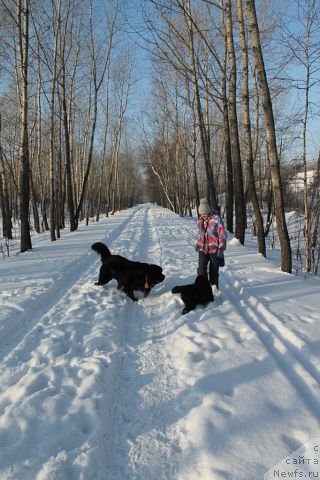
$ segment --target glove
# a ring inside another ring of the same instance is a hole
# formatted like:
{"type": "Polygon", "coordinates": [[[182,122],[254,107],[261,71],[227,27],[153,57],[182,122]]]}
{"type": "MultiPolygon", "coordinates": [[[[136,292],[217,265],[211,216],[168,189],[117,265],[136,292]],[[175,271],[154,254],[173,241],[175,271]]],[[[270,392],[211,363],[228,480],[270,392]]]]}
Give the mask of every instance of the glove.
{"type": "Polygon", "coordinates": [[[194,244],[195,251],[198,251],[199,249],[198,241],[196,240],[194,244]]]}
{"type": "Polygon", "coordinates": [[[224,253],[223,250],[218,250],[217,257],[217,262],[219,267],[224,267],[225,265],[224,253]]]}

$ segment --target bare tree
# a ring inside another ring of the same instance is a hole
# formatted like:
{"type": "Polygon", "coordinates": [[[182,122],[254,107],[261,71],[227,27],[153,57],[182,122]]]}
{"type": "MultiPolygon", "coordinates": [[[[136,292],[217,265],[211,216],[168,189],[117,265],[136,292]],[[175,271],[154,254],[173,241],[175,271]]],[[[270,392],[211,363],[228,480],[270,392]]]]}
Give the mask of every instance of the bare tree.
{"type": "MultiPolygon", "coordinates": [[[[117,27],[116,20],[117,22],[117,10],[112,15],[108,22],[108,46],[106,56],[106,75],[105,98],[105,120],[103,141],[103,145],[101,157],[101,173],[99,177],[98,192],[97,204],[96,221],[98,221],[100,214],[102,198],[102,191],[104,186],[104,182],[107,171],[107,142],[109,133],[110,121],[110,88],[111,66],[111,57],[114,41],[114,37],[116,33],[117,27]]],[[[108,199],[106,205],[107,211],[108,216],[110,206],[108,199]]],[[[105,198],[109,199],[109,190],[105,194],[105,198]]]]}
{"type": "Polygon", "coordinates": [[[192,18],[191,5],[190,0],[187,0],[187,4],[183,1],[180,3],[182,4],[188,30],[189,44],[190,67],[193,84],[195,100],[197,109],[202,149],[203,155],[207,178],[207,196],[212,207],[218,210],[218,204],[214,179],[210,158],[210,133],[207,121],[207,127],[205,121],[203,109],[201,102],[199,83],[196,65],[196,59],[194,45],[194,30],[192,18]]]}
{"type": "Polygon", "coordinates": [[[225,208],[226,212],[226,224],[228,231],[233,233],[234,229],[234,192],[233,171],[231,147],[230,130],[228,106],[227,81],[227,57],[228,53],[227,40],[227,35],[225,25],[225,15],[223,11],[222,18],[224,29],[224,56],[222,72],[222,89],[223,111],[224,150],[226,186],[226,204],[225,208]]]}
{"type": "Polygon", "coordinates": [[[230,65],[229,90],[229,115],[231,148],[233,168],[236,222],[235,235],[242,245],[245,238],[246,212],[244,192],[243,177],[238,128],[237,109],[237,71],[233,35],[233,24],[231,4],[231,0],[226,0],[226,17],[225,21],[228,53],[230,65]]]}
{"type": "MultiPolygon", "coordinates": [[[[98,111],[98,95],[102,85],[107,67],[108,63],[108,58],[104,59],[101,72],[99,72],[99,62],[96,44],[93,31],[93,11],[92,0],[90,0],[90,16],[89,21],[90,25],[89,46],[89,51],[91,59],[91,71],[93,86],[93,110],[91,130],[88,153],[87,163],[83,180],[78,204],[76,208],[76,213],[75,215],[76,227],[78,224],[85,196],[90,172],[93,156],[94,143],[98,111]]],[[[91,108],[91,97],[89,101],[88,111],[90,112],[91,108]]]]}
{"type": "Polygon", "coordinates": [[[29,217],[30,185],[29,145],[28,134],[28,78],[29,56],[29,0],[19,0],[16,5],[17,11],[16,22],[17,28],[19,59],[19,74],[20,83],[19,87],[20,93],[20,156],[21,163],[20,182],[20,209],[21,231],[21,240],[20,247],[21,253],[32,248],[30,232],[29,217]]]}
{"type": "Polygon", "coordinates": [[[307,139],[309,122],[312,115],[312,95],[314,88],[318,86],[320,81],[319,78],[320,65],[319,52],[319,36],[320,32],[319,13],[319,6],[317,0],[307,0],[304,2],[297,2],[298,21],[295,18],[294,27],[286,26],[287,46],[292,56],[294,65],[298,66],[298,71],[302,70],[303,74],[301,79],[294,80],[299,92],[303,92],[304,98],[302,126],[302,158],[303,172],[304,194],[303,193],[305,226],[304,225],[305,239],[305,270],[310,273],[312,266],[312,254],[311,250],[312,240],[311,228],[312,222],[312,213],[313,207],[309,193],[310,188],[308,176],[308,156],[309,156],[307,139]]]}
{"type": "Polygon", "coordinates": [[[155,47],[152,53],[157,56],[161,62],[166,63],[175,69],[180,76],[185,78],[186,82],[191,85],[193,90],[194,104],[192,107],[196,113],[197,119],[197,129],[199,132],[201,149],[203,161],[206,173],[205,184],[206,182],[206,193],[213,207],[218,208],[217,195],[214,176],[211,159],[210,144],[210,126],[208,120],[208,98],[209,92],[200,84],[206,83],[205,73],[199,59],[197,50],[198,42],[197,36],[202,41],[201,30],[197,25],[191,6],[190,0],[174,0],[174,2],[163,3],[156,0],[148,0],[153,5],[158,16],[163,22],[162,28],[149,18],[147,21],[155,47]]]}
{"type": "Polygon", "coordinates": [[[251,128],[250,112],[249,89],[249,66],[248,53],[243,14],[243,7],[242,0],[238,0],[238,19],[240,30],[240,34],[242,50],[242,60],[243,66],[242,70],[243,90],[244,125],[244,136],[245,150],[244,154],[245,160],[244,164],[247,166],[249,189],[249,198],[252,203],[255,215],[255,221],[257,233],[259,254],[260,252],[265,258],[266,254],[265,239],[263,225],[263,221],[258,200],[255,184],[255,178],[253,164],[254,164],[251,128]]]}
{"type": "Polygon", "coordinates": [[[130,52],[124,53],[118,56],[118,63],[113,73],[114,97],[114,106],[116,119],[113,125],[113,136],[111,150],[111,155],[109,171],[109,185],[108,189],[109,199],[108,203],[111,207],[112,213],[113,213],[120,208],[119,172],[120,166],[120,150],[124,127],[125,116],[128,105],[130,92],[132,85],[133,60],[130,56],[130,52]]]}
{"type": "MultiPolygon", "coordinates": [[[[58,43],[61,21],[61,4],[60,0],[52,0],[52,18],[53,40],[53,63],[52,74],[51,89],[50,112],[50,196],[51,200],[50,209],[50,234],[52,242],[56,240],[56,231],[59,227],[57,220],[57,200],[56,196],[57,184],[57,177],[55,161],[55,103],[57,83],[57,65],[58,43]]],[[[57,232],[58,238],[59,236],[59,232],[57,232]]]]}
{"type": "Polygon", "coordinates": [[[313,273],[317,274],[319,266],[320,258],[320,237],[319,233],[320,217],[320,151],[319,151],[317,160],[316,164],[314,180],[313,185],[313,200],[312,204],[314,205],[313,210],[313,223],[312,227],[311,248],[312,267],[313,273]]]}
{"type": "Polygon", "coordinates": [[[260,39],[260,35],[256,12],[255,4],[255,0],[246,0],[246,6],[247,18],[249,26],[253,55],[258,77],[260,91],[265,119],[266,127],[267,143],[270,161],[271,174],[274,198],[276,220],[281,250],[281,268],[283,272],[291,273],[292,269],[291,246],[286,223],[283,196],[282,184],[280,170],[280,164],[278,154],[272,102],[266,73],[260,39]]]}
{"type": "Polygon", "coordinates": [[[2,224],[3,236],[9,239],[13,239],[12,232],[12,225],[10,212],[9,201],[9,196],[5,174],[5,165],[2,147],[1,140],[1,132],[2,128],[1,113],[0,116],[0,209],[2,213],[2,224]]]}
{"type": "MultiPolygon", "coordinates": [[[[74,33],[72,24],[70,26],[70,21],[72,22],[72,6],[69,0],[66,2],[66,11],[64,17],[64,23],[61,27],[61,39],[59,49],[59,57],[61,65],[61,71],[59,81],[60,102],[62,111],[64,136],[65,154],[66,184],[67,201],[70,223],[70,231],[74,231],[77,228],[75,216],[74,191],[72,179],[72,156],[71,133],[71,108],[68,108],[67,97],[67,60],[73,47],[73,39],[74,33]],[[67,43],[69,36],[69,46],[67,43]]],[[[73,84],[78,62],[80,49],[80,42],[78,38],[71,78],[71,85],[73,84]]],[[[72,88],[70,88],[70,102],[72,102],[72,88]]],[[[78,31],[76,35],[79,37],[80,28],[78,26],[78,31]]]]}
{"type": "Polygon", "coordinates": [[[305,31],[306,35],[305,48],[305,66],[306,70],[305,91],[305,109],[303,121],[303,151],[304,185],[304,200],[305,222],[306,259],[306,271],[311,272],[311,254],[310,215],[310,208],[308,200],[308,196],[307,153],[307,128],[309,116],[309,101],[311,77],[312,69],[310,53],[311,30],[314,17],[315,7],[315,1],[308,0],[307,5],[306,26],[305,31]]]}

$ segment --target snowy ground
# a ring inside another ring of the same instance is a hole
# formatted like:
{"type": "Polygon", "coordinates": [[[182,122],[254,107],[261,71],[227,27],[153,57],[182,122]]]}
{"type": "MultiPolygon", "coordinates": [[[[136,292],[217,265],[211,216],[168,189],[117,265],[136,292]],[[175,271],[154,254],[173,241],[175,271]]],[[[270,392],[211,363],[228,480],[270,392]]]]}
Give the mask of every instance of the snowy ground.
{"type": "Polygon", "coordinates": [[[277,264],[258,255],[254,240],[247,239],[245,247],[240,246],[229,236],[225,267],[220,274],[220,290],[214,303],[181,316],[182,303],[178,295],[171,295],[173,285],[194,281],[198,256],[193,248],[195,219],[182,218],[157,206],[141,205],[80,229],[77,233],[64,232],[60,241],[51,242],[46,234],[33,239],[34,250],[0,261],[0,480],[263,480],[266,471],[307,441],[319,435],[320,405],[319,401],[320,365],[320,285],[318,277],[301,278],[281,272],[277,264]],[[104,241],[113,252],[124,255],[131,259],[161,264],[167,279],[153,290],[148,299],[133,302],[116,289],[116,281],[102,288],[94,285],[100,265],[99,257],[89,247],[96,241],[104,241]]]}

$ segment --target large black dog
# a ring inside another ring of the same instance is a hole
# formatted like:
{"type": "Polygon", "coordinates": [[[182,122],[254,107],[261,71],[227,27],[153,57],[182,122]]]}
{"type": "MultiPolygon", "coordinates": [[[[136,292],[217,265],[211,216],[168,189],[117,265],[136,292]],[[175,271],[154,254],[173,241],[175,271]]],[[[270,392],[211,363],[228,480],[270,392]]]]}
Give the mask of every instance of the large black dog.
{"type": "Polygon", "coordinates": [[[185,305],[185,306],[181,314],[185,314],[194,309],[199,304],[206,304],[215,300],[213,295],[211,286],[206,276],[200,275],[196,278],[195,283],[181,286],[177,286],[172,289],[172,293],[181,293],[181,298],[185,305]]]}
{"type": "Polygon", "coordinates": [[[138,262],[129,260],[119,255],[112,255],[108,247],[104,244],[100,242],[96,242],[90,247],[101,256],[102,265],[100,269],[98,281],[95,285],[102,285],[106,284],[113,279],[116,279],[118,283],[118,289],[124,291],[133,301],[137,300],[134,295],[134,291],[140,291],[144,293],[144,297],[148,296],[151,289],[157,284],[162,282],[165,277],[162,272],[162,268],[157,265],[138,262]]]}

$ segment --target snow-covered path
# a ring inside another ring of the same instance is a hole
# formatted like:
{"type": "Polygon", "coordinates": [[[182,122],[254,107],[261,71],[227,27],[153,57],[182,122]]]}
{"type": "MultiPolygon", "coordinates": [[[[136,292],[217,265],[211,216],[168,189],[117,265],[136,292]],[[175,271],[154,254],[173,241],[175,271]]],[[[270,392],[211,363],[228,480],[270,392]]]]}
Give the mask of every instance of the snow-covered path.
{"type": "Polygon", "coordinates": [[[318,328],[320,300],[318,278],[303,279],[282,273],[273,263],[257,254],[254,242],[241,247],[229,237],[225,267],[221,272],[221,289],[213,304],[181,316],[182,301],[170,292],[173,285],[192,282],[196,276],[197,256],[193,248],[195,220],[180,217],[165,209],[147,204],[120,213],[72,233],[65,232],[60,240],[52,244],[46,235],[35,239],[32,252],[14,256],[0,263],[0,480],[252,480],[263,479],[265,472],[302,444],[319,435],[320,333],[318,328]],[[112,251],[132,259],[161,264],[166,276],[165,281],[153,289],[148,299],[133,302],[117,290],[115,281],[103,287],[94,286],[101,260],[89,247],[96,241],[104,241],[112,251]]]}

